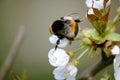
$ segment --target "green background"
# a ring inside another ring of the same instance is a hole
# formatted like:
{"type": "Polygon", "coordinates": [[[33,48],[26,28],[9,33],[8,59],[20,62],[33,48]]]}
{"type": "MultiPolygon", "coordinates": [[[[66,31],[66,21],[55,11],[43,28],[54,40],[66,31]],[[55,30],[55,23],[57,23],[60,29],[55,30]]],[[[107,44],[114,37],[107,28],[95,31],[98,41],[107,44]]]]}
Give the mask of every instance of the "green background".
{"type": "MultiPolygon", "coordinates": [[[[48,40],[51,35],[49,31],[49,26],[54,20],[58,19],[62,16],[68,15],[72,13],[80,13],[82,19],[86,13],[87,9],[85,4],[85,0],[0,0],[0,67],[1,67],[5,60],[5,59],[7,56],[12,44],[15,37],[20,26],[23,25],[25,26],[25,37],[18,51],[17,52],[17,56],[12,66],[5,79],[6,80],[13,80],[12,77],[12,72],[14,72],[20,75],[25,71],[27,72],[27,79],[30,80],[54,80],[53,76],[52,71],[54,68],[49,64],[47,55],[49,50],[54,47],[53,45],[49,43],[49,40],[48,40]]],[[[92,58],[90,58],[86,55],[81,59],[79,67],[79,73],[80,73],[91,65],[93,65],[100,57],[95,56],[92,58]]],[[[112,0],[111,11],[110,15],[110,19],[113,19],[116,13],[116,8],[118,7],[119,3],[117,0],[112,0]]],[[[91,27],[91,24],[86,20],[80,24],[81,29],[82,28],[87,27],[91,27]]],[[[113,75],[113,69],[112,65],[105,69],[105,70],[113,75]]],[[[74,49],[79,46],[77,43],[76,43],[69,47],[66,49],[74,49]]],[[[99,75],[101,76],[102,71],[99,75]]]]}

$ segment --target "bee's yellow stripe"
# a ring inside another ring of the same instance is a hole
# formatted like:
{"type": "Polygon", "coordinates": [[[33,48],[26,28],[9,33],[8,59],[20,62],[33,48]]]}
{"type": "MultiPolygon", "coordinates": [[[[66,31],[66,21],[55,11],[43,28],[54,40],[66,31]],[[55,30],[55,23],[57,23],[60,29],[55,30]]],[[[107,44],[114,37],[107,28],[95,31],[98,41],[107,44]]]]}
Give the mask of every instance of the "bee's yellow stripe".
{"type": "Polygon", "coordinates": [[[50,30],[51,34],[55,34],[54,33],[52,29],[52,25],[50,25],[49,32],[50,30]]]}
{"type": "Polygon", "coordinates": [[[74,20],[71,20],[71,24],[70,27],[73,32],[77,31],[76,30],[75,26],[76,28],[76,24],[74,20]]]}

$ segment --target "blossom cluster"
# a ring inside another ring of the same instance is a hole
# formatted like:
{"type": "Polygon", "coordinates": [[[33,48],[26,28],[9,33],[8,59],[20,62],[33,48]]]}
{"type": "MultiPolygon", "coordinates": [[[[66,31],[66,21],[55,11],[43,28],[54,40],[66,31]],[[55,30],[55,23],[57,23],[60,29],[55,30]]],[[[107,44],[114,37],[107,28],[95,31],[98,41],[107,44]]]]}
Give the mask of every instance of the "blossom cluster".
{"type": "MultiPolygon", "coordinates": [[[[72,53],[68,51],[63,50],[65,49],[61,49],[66,46],[67,46],[68,42],[69,41],[65,38],[60,40],[60,44],[59,44],[57,49],[53,48],[48,52],[49,63],[53,66],[56,67],[53,72],[55,79],[60,80],[65,80],[63,79],[71,80],[75,80],[75,77],[77,73],[77,69],[75,65],[75,63],[70,60],[73,56],[73,53],[72,53]]],[[[52,35],[49,39],[49,40],[52,44],[56,44],[57,40],[59,39],[56,35],[52,35]]]]}
{"type": "MultiPolygon", "coordinates": [[[[49,63],[55,68],[53,71],[54,78],[57,80],[76,80],[76,76],[78,71],[77,67],[80,59],[81,59],[81,57],[88,52],[89,52],[89,56],[91,56],[95,53],[97,53],[97,48],[101,48],[102,51],[100,52],[104,52],[106,57],[108,58],[111,56],[115,56],[114,61],[114,72],[115,80],[120,80],[120,76],[119,78],[120,72],[120,50],[119,46],[120,38],[120,34],[119,34],[115,32],[116,28],[115,26],[120,20],[120,10],[118,10],[117,16],[111,21],[109,21],[109,16],[110,10],[111,0],[86,0],[86,2],[85,2],[88,8],[87,13],[85,16],[89,21],[92,25],[94,27],[89,29],[87,28],[81,29],[80,32],[82,36],[78,36],[74,38],[76,39],[70,40],[68,38],[65,37],[61,38],[57,35],[53,33],[53,34],[49,39],[50,43],[56,46],[57,44],[57,47],[50,49],[49,53],[48,51],[48,55],[49,63]],[[75,41],[75,40],[80,42],[81,44],[79,48],[74,51],[68,51],[64,49],[67,46],[72,42],[75,41]],[[82,50],[84,52],[80,53],[78,53],[82,50]],[[77,55],[77,56],[74,55],[78,54],[77,55]]],[[[70,34],[69,35],[70,37],[70,34]]]]}

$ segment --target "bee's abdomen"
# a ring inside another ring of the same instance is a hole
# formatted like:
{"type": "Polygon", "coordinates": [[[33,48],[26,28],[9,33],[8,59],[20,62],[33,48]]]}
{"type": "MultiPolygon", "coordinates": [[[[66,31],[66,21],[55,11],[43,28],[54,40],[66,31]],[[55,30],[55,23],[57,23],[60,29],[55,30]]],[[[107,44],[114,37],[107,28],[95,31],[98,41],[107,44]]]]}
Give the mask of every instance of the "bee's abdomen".
{"type": "Polygon", "coordinates": [[[56,35],[61,39],[65,37],[59,33],[58,32],[64,28],[64,24],[63,21],[59,20],[56,20],[52,25],[52,30],[55,35],[56,35]]]}

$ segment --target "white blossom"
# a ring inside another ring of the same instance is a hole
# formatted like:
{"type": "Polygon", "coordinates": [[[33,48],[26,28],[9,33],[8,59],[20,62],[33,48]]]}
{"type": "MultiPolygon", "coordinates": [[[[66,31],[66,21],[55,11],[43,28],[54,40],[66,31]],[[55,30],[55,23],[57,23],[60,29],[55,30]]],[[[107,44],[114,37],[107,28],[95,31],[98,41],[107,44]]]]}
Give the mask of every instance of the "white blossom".
{"type": "Polygon", "coordinates": [[[120,54],[120,50],[119,46],[115,45],[111,50],[113,56],[114,55],[120,54]]]}
{"type": "Polygon", "coordinates": [[[89,14],[94,14],[94,12],[92,8],[88,9],[87,15],[88,14],[91,15],[89,14]]]}
{"type": "Polygon", "coordinates": [[[77,80],[75,78],[78,70],[77,69],[74,65],[69,63],[69,65],[68,63],[65,67],[61,66],[63,67],[58,67],[54,69],[53,73],[56,80],[65,80],[63,79],[70,80],[77,80]]]}
{"type": "MultiPolygon", "coordinates": [[[[62,47],[62,48],[66,47],[69,42],[66,38],[62,38],[64,39],[60,39],[60,44],[59,42],[58,47],[62,47]]],[[[56,35],[51,35],[53,36],[49,37],[49,40],[51,44],[56,44],[57,40],[59,39],[56,35]]]]}
{"type": "Polygon", "coordinates": [[[64,66],[68,64],[67,63],[69,62],[70,57],[66,52],[65,50],[58,48],[55,50],[55,48],[51,49],[48,53],[49,62],[52,66],[56,67],[60,66],[64,66]]]}
{"type": "MultiPolygon", "coordinates": [[[[96,8],[100,10],[104,8],[104,0],[86,0],[86,4],[88,8],[92,8],[92,4],[94,9],[95,8],[96,8]]],[[[112,0],[110,0],[106,3],[106,7],[110,5],[111,1],[112,0]]]]}
{"type": "Polygon", "coordinates": [[[115,55],[114,62],[113,60],[114,72],[114,76],[115,80],[120,80],[120,50],[119,46],[116,45],[111,49],[112,55],[115,55]]]}
{"type": "Polygon", "coordinates": [[[114,69],[114,76],[115,80],[120,80],[120,54],[117,54],[114,59],[114,65],[113,63],[114,69]]]}

